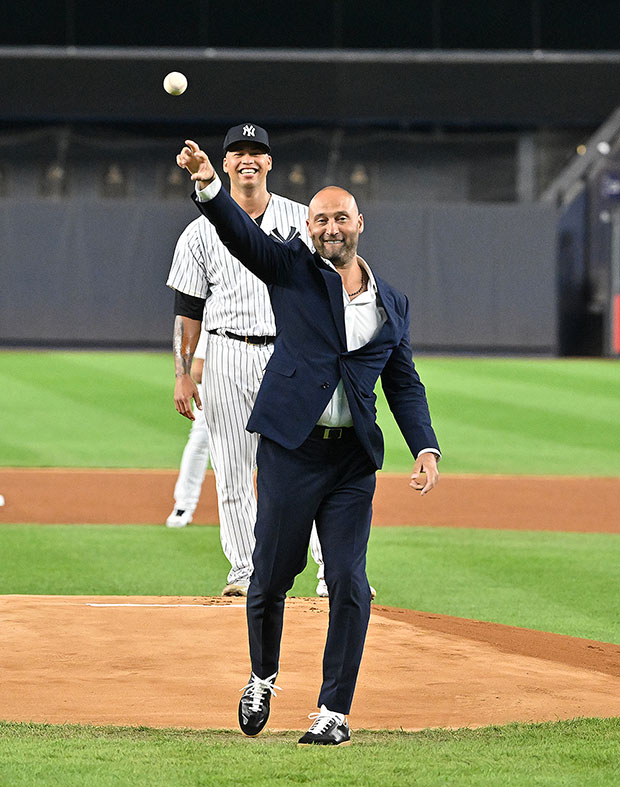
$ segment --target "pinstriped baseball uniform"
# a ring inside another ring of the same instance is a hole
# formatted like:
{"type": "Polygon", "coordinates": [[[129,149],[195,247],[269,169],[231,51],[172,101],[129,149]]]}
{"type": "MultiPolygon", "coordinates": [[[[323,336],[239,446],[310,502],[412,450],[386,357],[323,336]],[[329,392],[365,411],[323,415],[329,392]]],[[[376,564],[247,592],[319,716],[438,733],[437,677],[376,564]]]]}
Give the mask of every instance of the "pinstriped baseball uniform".
{"type": "MultiPolygon", "coordinates": [[[[203,377],[203,405],[209,433],[211,462],[215,472],[222,548],[231,565],[228,582],[233,583],[248,579],[252,571],[251,559],[254,546],[254,526],[256,518],[256,502],[253,482],[258,436],[245,430],[273,345],[254,345],[224,336],[223,330],[242,336],[275,336],[276,328],[267,287],[230,255],[219,239],[212,225],[202,216],[189,224],[177,242],[167,285],[187,295],[206,299],[203,321],[204,331],[219,330],[221,335],[209,335],[203,377]]],[[[310,246],[306,228],[307,207],[272,193],[260,225],[264,232],[283,241],[299,236],[310,246]]],[[[322,569],[322,559],[317,537],[312,540],[312,555],[322,569]]]]}

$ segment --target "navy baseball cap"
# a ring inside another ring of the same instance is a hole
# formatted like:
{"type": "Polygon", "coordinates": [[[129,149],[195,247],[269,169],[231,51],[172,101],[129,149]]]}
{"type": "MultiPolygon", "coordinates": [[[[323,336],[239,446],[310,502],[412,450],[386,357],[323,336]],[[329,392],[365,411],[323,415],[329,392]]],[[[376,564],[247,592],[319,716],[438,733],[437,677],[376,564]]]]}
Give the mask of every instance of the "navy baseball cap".
{"type": "Polygon", "coordinates": [[[223,145],[224,155],[232,144],[240,142],[250,142],[265,147],[267,153],[270,153],[269,137],[265,129],[253,123],[244,123],[230,128],[226,134],[223,145]]]}

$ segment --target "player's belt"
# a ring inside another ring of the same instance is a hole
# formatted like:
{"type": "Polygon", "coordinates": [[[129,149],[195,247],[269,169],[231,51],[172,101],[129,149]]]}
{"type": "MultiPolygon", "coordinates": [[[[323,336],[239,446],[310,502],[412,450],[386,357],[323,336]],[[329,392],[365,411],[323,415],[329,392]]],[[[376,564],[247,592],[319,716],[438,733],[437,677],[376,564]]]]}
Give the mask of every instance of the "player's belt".
{"type": "Polygon", "coordinates": [[[223,335],[229,338],[244,342],[245,343],[256,345],[265,345],[273,343],[276,337],[272,336],[245,336],[236,334],[225,330],[217,329],[212,329],[208,331],[208,334],[223,335]]]}
{"type": "Polygon", "coordinates": [[[311,437],[329,440],[336,439],[340,439],[351,436],[354,432],[353,427],[335,427],[315,426],[310,434],[311,437]]]}

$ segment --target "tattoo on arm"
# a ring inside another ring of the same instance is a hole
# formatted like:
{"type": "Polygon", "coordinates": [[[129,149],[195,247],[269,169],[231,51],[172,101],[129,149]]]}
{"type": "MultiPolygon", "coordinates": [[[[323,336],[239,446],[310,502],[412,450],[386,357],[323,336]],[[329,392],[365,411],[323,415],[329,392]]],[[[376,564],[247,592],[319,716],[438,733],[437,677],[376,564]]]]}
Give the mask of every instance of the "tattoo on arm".
{"type": "Polygon", "coordinates": [[[194,352],[191,348],[189,338],[185,333],[183,318],[179,315],[175,316],[173,335],[173,352],[175,368],[175,377],[180,377],[186,374],[190,374],[194,352]]]}

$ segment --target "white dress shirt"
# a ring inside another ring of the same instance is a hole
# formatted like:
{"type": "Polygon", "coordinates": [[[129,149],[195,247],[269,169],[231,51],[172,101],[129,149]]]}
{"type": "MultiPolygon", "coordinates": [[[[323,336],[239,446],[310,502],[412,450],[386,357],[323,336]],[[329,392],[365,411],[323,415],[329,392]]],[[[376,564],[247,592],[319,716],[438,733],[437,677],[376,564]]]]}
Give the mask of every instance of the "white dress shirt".
{"type": "MultiPolygon", "coordinates": [[[[344,309],[345,333],[348,351],[353,351],[372,341],[377,335],[388,318],[383,307],[377,306],[376,299],[377,289],[373,274],[368,265],[362,258],[358,257],[359,264],[363,267],[368,276],[367,290],[354,298],[350,298],[343,284],[342,288],[344,309]]],[[[332,397],[318,421],[318,425],[330,427],[349,427],[353,425],[351,414],[342,379],[340,380],[332,397]]],[[[325,263],[333,270],[337,272],[335,266],[328,260],[322,258],[325,263]]]]}

